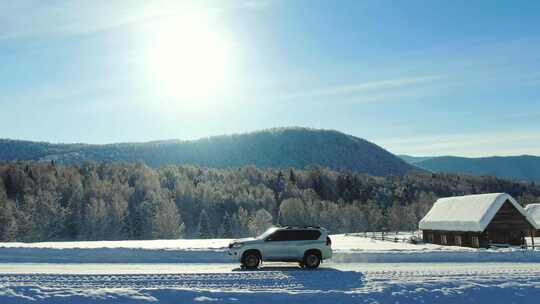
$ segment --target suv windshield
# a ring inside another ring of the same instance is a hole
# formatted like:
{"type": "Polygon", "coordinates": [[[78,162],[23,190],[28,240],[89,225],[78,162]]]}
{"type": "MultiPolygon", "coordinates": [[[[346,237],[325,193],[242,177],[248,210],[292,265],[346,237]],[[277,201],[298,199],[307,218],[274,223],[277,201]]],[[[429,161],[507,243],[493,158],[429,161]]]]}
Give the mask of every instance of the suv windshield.
{"type": "Polygon", "coordinates": [[[257,239],[264,239],[274,232],[279,228],[275,227],[272,227],[268,229],[264,232],[264,233],[257,237],[257,239]]]}

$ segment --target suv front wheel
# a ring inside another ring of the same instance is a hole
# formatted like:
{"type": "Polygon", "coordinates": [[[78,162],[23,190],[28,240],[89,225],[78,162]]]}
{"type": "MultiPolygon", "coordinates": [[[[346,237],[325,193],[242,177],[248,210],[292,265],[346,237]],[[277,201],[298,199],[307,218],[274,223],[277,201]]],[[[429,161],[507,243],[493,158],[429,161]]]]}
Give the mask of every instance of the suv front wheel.
{"type": "Polygon", "coordinates": [[[242,260],[242,266],[243,266],[248,269],[256,269],[259,265],[261,261],[259,254],[258,254],[255,252],[247,252],[244,256],[242,260]]]}
{"type": "Polygon", "coordinates": [[[307,252],[304,256],[302,263],[303,266],[309,269],[314,269],[318,267],[320,265],[321,261],[321,255],[316,252],[307,252]]]}

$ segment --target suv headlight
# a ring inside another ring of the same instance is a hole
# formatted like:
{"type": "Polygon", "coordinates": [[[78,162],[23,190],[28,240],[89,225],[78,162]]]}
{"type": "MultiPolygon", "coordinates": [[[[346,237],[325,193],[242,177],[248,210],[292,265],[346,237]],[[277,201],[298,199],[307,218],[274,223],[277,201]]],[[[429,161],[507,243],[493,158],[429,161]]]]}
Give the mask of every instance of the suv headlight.
{"type": "Polygon", "coordinates": [[[242,247],[245,245],[242,243],[235,243],[230,247],[237,249],[242,247]]]}

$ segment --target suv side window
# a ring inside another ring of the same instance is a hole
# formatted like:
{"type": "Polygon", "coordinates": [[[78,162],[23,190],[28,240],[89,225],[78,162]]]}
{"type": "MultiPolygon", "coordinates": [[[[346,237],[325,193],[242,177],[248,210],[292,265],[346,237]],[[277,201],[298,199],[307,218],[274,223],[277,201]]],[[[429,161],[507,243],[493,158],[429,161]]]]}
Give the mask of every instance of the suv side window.
{"type": "Polygon", "coordinates": [[[314,230],[297,230],[295,231],[294,232],[294,239],[297,240],[301,241],[306,240],[317,240],[320,236],[321,235],[320,231],[314,230]]]}
{"type": "Polygon", "coordinates": [[[278,230],[269,236],[266,240],[269,241],[295,241],[312,240],[316,240],[320,237],[321,233],[316,230],[278,230]]]}
{"type": "Polygon", "coordinates": [[[286,232],[288,231],[282,230],[277,230],[269,236],[268,236],[266,240],[269,241],[286,241],[287,239],[286,232]]]}

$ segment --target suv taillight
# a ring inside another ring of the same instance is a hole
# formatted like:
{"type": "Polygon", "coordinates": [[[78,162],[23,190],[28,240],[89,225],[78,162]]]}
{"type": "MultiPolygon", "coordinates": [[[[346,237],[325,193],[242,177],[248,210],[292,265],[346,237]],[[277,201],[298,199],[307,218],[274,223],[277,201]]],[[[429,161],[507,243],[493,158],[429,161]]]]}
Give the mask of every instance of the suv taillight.
{"type": "Polygon", "coordinates": [[[332,243],[330,237],[327,236],[326,240],[326,244],[327,246],[331,246],[332,243]]]}

